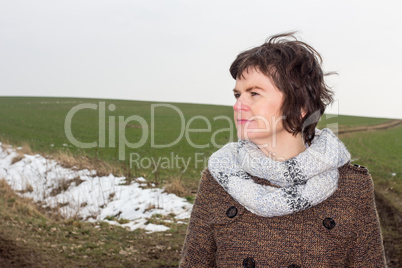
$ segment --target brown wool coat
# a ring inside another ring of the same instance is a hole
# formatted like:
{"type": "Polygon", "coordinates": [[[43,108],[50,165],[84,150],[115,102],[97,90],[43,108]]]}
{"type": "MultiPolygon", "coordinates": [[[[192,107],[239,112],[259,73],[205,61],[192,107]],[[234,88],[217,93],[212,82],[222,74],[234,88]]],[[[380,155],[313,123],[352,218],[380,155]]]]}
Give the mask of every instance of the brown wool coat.
{"type": "MultiPolygon", "coordinates": [[[[289,215],[269,218],[261,217],[251,213],[231,198],[215,180],[207,169],[204,170],[193,209],[182,254],[181,267],[308,267],[385,267],[385,260],[377,212],[375,207],[373,183],[370,175],[365,168],[348,164],[339,168],[340,176],[336,192],[322,203],[303,211],[289,215]]],[[[257,183],[270,184],[265,180],[253,178],[257,183]]]]}

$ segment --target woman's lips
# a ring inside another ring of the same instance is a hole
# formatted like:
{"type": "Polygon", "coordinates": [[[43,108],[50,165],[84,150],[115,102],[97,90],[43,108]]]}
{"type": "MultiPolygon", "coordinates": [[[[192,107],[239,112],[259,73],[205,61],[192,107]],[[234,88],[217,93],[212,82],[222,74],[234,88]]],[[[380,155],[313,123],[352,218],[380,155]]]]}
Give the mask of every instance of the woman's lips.
{"type": "Polygon", "coordinates": [[[253,120],[242,119],[238,119],[237,122],[239,124],[245,124],[252,121],[253,120]]]}

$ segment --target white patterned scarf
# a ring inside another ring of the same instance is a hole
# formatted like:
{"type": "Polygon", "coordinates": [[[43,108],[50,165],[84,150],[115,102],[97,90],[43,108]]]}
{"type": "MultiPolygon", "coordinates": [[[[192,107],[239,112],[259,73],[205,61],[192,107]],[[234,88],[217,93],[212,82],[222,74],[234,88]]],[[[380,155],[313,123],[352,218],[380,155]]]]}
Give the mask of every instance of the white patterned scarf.
{"type": "Polygon", "coordinates": [[[350,154],[340,140],[328,129],[320,130],[316,129],[315,136],[310,146],[304,151],[295,157],[285,161],[275,161],[268,157],[252,142],[245,140],[239,140],[239,142],[229,143],[214,153],[209,159],[208,168],[215,180],[239,203],[254,214],[265,217],[269,217],[285,215],[300,211],[321,203],[334,193],[337,188],[339,175],[338,168],[350,161],[350,154]],[[251,179],[250,175],[265,179],[278,187],[266,186],[256,183],[251,179]]]}

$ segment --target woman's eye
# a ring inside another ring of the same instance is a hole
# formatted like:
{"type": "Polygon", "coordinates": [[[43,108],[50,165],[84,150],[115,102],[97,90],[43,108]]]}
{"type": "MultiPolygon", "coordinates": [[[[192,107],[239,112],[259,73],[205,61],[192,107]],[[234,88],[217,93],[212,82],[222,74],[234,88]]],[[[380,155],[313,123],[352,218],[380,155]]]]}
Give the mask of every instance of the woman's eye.
{"type": "Polygon", "coordinates": [[[255,96],[259,95],[259,94],[255,92],[251,92],[252,97],[253,96],[255,96]]]}
{"type": "Polygon", "coordinates": [[[235,95],[234,93],[234,96],[237,100],[240,96],[240,94],[236,93],[235,95]]]}

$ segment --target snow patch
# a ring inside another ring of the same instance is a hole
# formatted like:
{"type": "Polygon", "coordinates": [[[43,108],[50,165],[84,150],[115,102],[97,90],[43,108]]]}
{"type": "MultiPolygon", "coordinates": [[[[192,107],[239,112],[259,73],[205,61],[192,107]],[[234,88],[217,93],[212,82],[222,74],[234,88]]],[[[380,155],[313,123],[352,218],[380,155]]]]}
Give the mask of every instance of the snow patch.
{"type": "MultiPolygon", "coordinates": [[[[77,217],[85,221],[106,221],[111,224],[116,224],[134,230],[138,228],[144,229],[148,232],[165,231],[170,228],[162,224],[149,223],[148,219],[152,217],[174,215],[175,221],[189,218],[193,205],[184,198],[179,197],[173,194],[169,194],[151,184],[151,188],[144,189],[146,179],[141,177],[130,183],[127,182],[125,177],[116,177],[111,174],[102,177],[96,176],[96,170],[75,170],[64,168],[55,161],[39,155],[23,155],[22,159],[12,164],[13,159],[19,155],[10,147],[0,146],[0,178],[4,178],[14,191],[23,197],[31,198],[36,202],[40,202],[45,207],[58,208],[61,214],[66,218],[77,217]],[[121,223],[108,219],[112,218],[126,223],[121,223]]],[[[172,223],[168,219],[165,224],[172,223]]],[[[162,218],[157,221],[163,223],[162,218]]]]}

